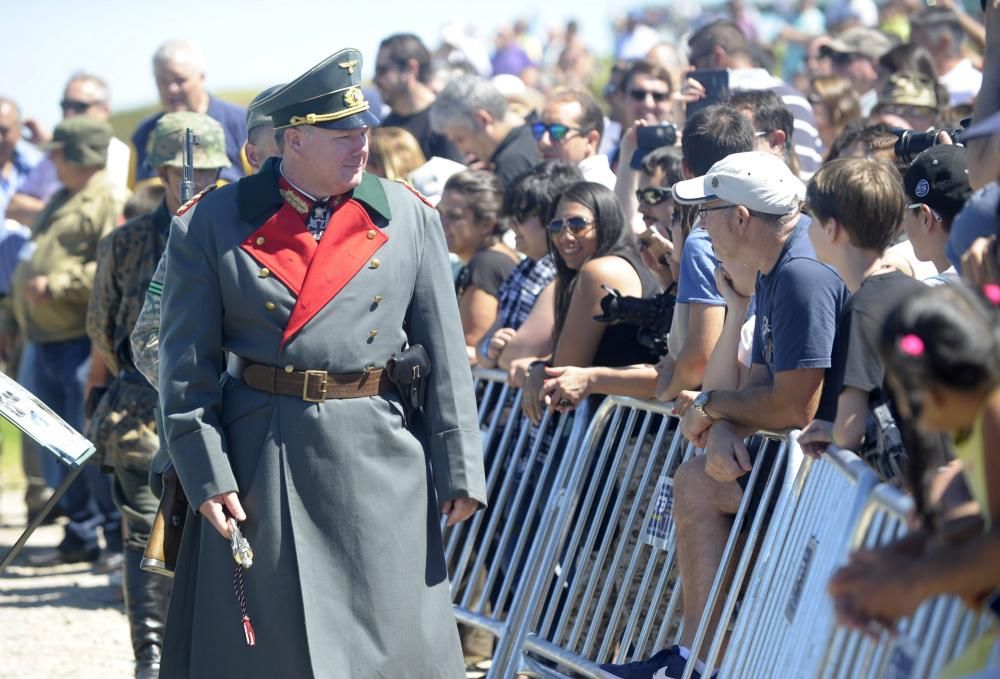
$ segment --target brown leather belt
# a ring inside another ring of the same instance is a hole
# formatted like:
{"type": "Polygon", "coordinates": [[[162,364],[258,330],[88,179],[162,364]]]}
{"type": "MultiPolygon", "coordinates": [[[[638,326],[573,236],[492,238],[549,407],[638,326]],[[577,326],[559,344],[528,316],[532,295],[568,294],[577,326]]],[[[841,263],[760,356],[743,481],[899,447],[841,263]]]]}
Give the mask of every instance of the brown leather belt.
{"type": "Polygon", "coordinates": [[[255,363],[240,358],[241,374],[237,376],[252,388],[269,393],[297,397],[308,402],[321,402],[325,400],[366,397],[374,396],[386,392],[393,386],[384,369],[374,369],[358,373],[334,374],[319,370],[291,371],[273,366],[255,363]]]}

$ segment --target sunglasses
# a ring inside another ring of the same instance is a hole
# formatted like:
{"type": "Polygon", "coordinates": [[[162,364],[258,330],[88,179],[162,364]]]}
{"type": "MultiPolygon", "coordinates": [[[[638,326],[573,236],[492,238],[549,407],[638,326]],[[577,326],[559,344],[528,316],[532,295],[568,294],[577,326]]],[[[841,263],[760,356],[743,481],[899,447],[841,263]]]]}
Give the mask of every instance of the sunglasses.
{"type": "Polygon", "coordinates": [[[629,89],[629,95],[633,100],[641,102],[646,100],[647,97],[651,97],[657,103],[662,103],[668,100],[670,96],[670,92],[656,92],[639,89],[629,89]]]}
{"type": "Polygon", "coordinates": [[[63,111],[67,111],[75,113],[82,113],[100,102],[88,102],[64,99],[60,102],[60,106],[63,111]]]}
{"type": "Polygon", "coordinates": [[[834,64],[841,66],[846,66],[852,63],[856,59],[860,58],[861,54],[837,52],[830,50],[826,54],[834,64]]]}
{"type": "Polygon", "coordinates": [[[650,206],[656,206],[671,198],[672,194],[671,190],[666,188],[650,187],[643,189],[637,190],[635,194],[640,203],[650,206]]]}
{"type": "Polygon", "coordinates": [[[531,125],[532,133],[537,142],[541,140],[547,131],[552,142],[559,142],[565,139],[570,130],[580,132],[580,128],[571,127],[558,123],[547,124],[542,122],[536,122],[531,125]]]}
{"type": "Polygon", "coordinates": [[[397,70],[401,69],[402,64],[395,62],[387,62],[389,63],[376,64],[375,69],[375,75],[383,75],[393,70],[397,70]]]}
{"type": "Polygon", "coordinates": [[[560,234],[566,226],[574,235],[578,235],[588,230],[594,224],[593,220],[577,216],[560,219],[554,219],[546,226],[549,233],[554,236],[560,234]]]}

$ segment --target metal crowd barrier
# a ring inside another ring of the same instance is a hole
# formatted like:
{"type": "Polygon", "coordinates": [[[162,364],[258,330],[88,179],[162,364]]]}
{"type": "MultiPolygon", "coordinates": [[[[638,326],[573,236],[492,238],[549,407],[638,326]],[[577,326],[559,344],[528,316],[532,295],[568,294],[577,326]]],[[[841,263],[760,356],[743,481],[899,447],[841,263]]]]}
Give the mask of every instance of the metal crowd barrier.
{"type": "Polygon", "coordinates": [[[532,549],[545,541],[546,530],[553,512],[550,506],[553,496],[563,485],[565,476],[580,448],[579,441],[588,423],[590,408],[586,402],[570,416],[547,415],[536,428],[521,412],[521,390],[510,387],[502,371],[475,369],[479,422],[483,437],[489,509],[444,532],[445,554],[451,576],[453,604],[456,618],[463,625],[485,631],[498,640],[493,656],[493,673],[503,667],[509,644],[504,643],[526,602],[531,571],[527,564],[532,549]]]}
{"type": "MultiPolygon", "coordinates": [[[[680,464],[696,452],[681,436],[670,405],[611,395],[596,410],[558,508],[549,542],[537,562],[529,613],[520,629],[505,677],[511,677],[526,669],[544,677],[580,676],[597,677],[598,663],[641,659],[673,643],[681,632],[680,590],[676,565],[675,532],[671,517],[673,475],[680,464]]],[[[709,616],[703,616],[692,651],[696,654],[703,643],[709,643],[712,655],[717,654],[735,609],[735,596],[722,597],[721,586],[728,567],[736,562],[751,493],[747,492],[737,515],[707,609],[722,605],[720,620],[714,632],[707,630],[709,616]]],[[[782,439],[773,437],[764,440],[759,456],[774,454],[778,460],[767,475],[760,474],[756,465],[750,482],[767,484],[761,508],[783,484],[787,447],[782,439]]],[[[753,520],[729,592],[737,592],[749,568],[749,554],[761,535],[765,512],[759,510],[753,520]]]]}
{"type": "MultiPolygon", "coordinates": [[[[825,591],[829,578],[846,554],[850,533],[868,497],[878,480],[874,472],[851,452],[837,451],[818,460],[806,459],[802,462],[787,502],[779,509],[771,523],[764,545],[743,599],[743,604],[720,671],[723,677],[771,677],[778,668],[785,668],[796,677],[814,676],[823,654],[822,640],[828,637],[824,627],[833,628],[832,604],[825,591]]],[[[790,441],[796,456],[801,456],[795,435],[790,441]]]]}
{"type": "MultiPolygon", "coordinates": [[[[541,677],[598,676],[598,664],[643,659],[676,642],[683,631],[672,510],[674,473],[696,450],[682,438],[671,405],[610,395],[595,409],[589,400],[569,416],[548,415],[535,427],[520,412],[521,391],[507,386],[505,373],[475,369],[480,426],[483,433],[489,509],[444,533],[456,620],[467,626],[488,632],[496,641],[489,677],[511,679],[524,670],[541,677]]],[[[705,610],[719,614],[713,630],[711,615],[703,613],[690,652],[705,660],[705,677],[721,664],[719,677],[926,677],[937,671],[987,627],[987,620],[966,610],[957,599],[940,597],[923,604],[911,619],[901,622],[895,637],[876,640],[836,627],[832,601],[825,591],[831,575],[854,549],[887,544],[903,535],[911,500],[879,480],[868,466],[850,451],[832,450],[818,460],[804,459],[794,431],[786,437],[766,433],[757,457],[777,456],[768,474],[755,465],[726,546],[705,610]],[[748,517],[750,490],[763,486],[762,509],[774,500],[773,516],[762,510],[748,517]]],[[[695,664],[690,663],[683,679],[689,679],[695,664]]]]}
{"type": "MultiPolygon", "coordinates": [[[[972,612],[956,597],[937,597],[922,604],[911,618],[899,622],[892,638],[885,632],[878,641],[857,632],[838,627],[832,635],[820,666],[822,678],[887,677],[935,677],[945,664],[961,653],[970,641],[984,632],[989,623],[988,618],[972,612]]],[[[850,549],[872,549],[894,542],[906,534],[906,522],[913,509],[913,500],[891,485],[881,485],[874,489],[854,529],[850,544],[850,549]]]]}

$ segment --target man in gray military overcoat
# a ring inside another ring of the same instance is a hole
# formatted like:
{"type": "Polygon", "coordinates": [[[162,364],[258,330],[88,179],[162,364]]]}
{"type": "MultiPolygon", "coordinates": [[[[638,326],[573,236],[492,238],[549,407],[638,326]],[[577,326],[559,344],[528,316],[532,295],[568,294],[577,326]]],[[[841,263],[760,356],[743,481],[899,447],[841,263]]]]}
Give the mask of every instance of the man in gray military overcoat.
{"type": "Polygon", "coordinates": [[[167,621],[160,677],[323,677],[436,679],[463,676],[463,662],[451,606],[438,513],[447,513],[449,524],[465,520],[485,503],[485,478],[473,391],[443,235],[436,213],[406,186],[365,174],[368,129],[377,124],[360,89],[361,54],[343,49],[258,104],[277,129],[283,158],[269,160],[258,174],[201,195],[176,213],[167,246],[159,348],[161,401],[170,456],[195,514],[186,522],[167,621]],[[426,349],[432,363],[423,411],[407,424],[401,397],[383,369],[391,356],[417,343],[426,349]],[[255,631],[256,645],[248,646],[236,594],[227,516],[235,516],[254,550],[254,565],[244,573],[247,614],[255,631]]]}

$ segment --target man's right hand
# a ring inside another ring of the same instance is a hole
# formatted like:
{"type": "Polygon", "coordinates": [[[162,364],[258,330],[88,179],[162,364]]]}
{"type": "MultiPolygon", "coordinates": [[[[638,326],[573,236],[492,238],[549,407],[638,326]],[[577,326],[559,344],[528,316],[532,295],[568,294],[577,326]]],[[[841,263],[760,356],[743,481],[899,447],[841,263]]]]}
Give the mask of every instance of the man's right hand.
{"type": "Polygon", "coordinates": [[[217,531],[221,536],[228,540],[231,538],[226,511],[239,522],[246,520],[246,516],[236,492],[229,492],[211,497],[200,505],[199,511],[217,531]]]}

